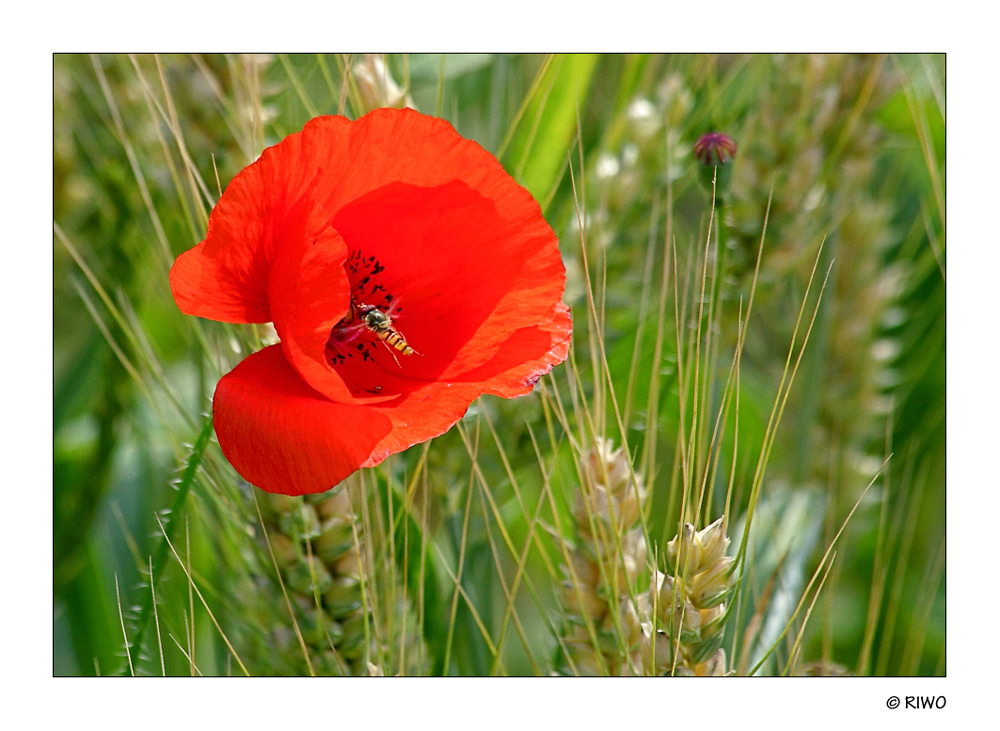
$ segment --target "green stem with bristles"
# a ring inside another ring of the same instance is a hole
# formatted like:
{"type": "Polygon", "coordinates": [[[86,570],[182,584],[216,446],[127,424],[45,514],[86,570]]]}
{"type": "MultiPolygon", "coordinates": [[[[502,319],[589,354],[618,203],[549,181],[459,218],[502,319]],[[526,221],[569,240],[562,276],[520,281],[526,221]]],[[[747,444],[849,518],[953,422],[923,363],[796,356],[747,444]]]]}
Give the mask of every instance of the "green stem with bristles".
{"type": "MultiPolygon", "coordinates": [[[[163,535],[152,560],[152,571],[148,581],[155,592],[156,583],[162,574],[168,555],[168,543],[175,533],[179,517],[183,512],[188,494],[213,432],[212,416],[208,413],[203,422],[202,427],[189,456],[172,505],[165,519],[163,535]]],[[[144,600],[134,627],[134,636],[129,645],[132,653],[139,657],[147,625],[153,610],[151,592],[144,600]]],[[[119,675],[124,669],[124,664],[119,670],[119,675]]]]}

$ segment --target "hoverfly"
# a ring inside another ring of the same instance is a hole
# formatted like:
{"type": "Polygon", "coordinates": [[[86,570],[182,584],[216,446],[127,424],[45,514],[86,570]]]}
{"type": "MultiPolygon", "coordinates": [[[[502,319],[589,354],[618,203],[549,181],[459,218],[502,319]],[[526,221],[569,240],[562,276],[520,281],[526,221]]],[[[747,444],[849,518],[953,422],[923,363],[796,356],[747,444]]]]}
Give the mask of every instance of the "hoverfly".
{"type": "Polygon", "coordinates": [[[362,305],[359,309],[361,319],[366,328],[390,348],[408,356],[417,352],[409,345],[401,333],[393,327],[391,319],[386,313],[371,305],[362,305]]]}
{"type": "Polygon", "coordinates": [[[405,338],[393,325],[390,315],[373,305],[357,304],[352,298],[349,311],[340,324],[341,329],[356,331],[351,339],[358,336],[361,331],[367,331],[385,344],[396,363],[399,364],[395,351],[407,356],[419,353],[409,345],[405,338]]]}

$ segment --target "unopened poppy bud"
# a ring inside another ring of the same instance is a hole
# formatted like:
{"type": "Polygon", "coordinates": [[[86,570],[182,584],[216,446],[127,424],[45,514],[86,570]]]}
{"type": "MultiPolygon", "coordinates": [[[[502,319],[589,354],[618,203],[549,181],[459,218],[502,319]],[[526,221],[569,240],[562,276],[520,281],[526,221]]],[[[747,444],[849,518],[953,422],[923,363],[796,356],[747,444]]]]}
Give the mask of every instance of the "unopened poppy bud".
{"type": "Polygon", "coordinates": [[[729,163],[734,157],[736,153],[736,144],[729,136],[715,131],[701,136],[694,145],[694,152],[699,162],[707,166],[720,166],[729,163]]]}
{"type": "Polygon", "coordinates": [[[724,199],[732,176],[732,166],[728,164],[732,161],[736,153],[736,144],[729,136],[715,131],[701,136],[694,145],[694,154],[701,164],[699,168],[699,178],[709,195],[713,192],[713,179],[715,195],[720,200],[724,199]]]}

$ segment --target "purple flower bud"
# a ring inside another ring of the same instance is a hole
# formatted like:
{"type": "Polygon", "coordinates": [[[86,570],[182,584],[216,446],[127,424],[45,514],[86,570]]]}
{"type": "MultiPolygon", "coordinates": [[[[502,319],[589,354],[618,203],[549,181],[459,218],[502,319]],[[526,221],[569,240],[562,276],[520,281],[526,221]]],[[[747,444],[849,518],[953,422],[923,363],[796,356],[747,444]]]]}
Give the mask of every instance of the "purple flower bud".
{"type": "Polygon", "coordinates": [[[694,145],[694,154],[702,164],[710,166],[718,166],[728,164],[736,154],[736,144],[729,136],[714,131],[701,136],[694,145]]]}

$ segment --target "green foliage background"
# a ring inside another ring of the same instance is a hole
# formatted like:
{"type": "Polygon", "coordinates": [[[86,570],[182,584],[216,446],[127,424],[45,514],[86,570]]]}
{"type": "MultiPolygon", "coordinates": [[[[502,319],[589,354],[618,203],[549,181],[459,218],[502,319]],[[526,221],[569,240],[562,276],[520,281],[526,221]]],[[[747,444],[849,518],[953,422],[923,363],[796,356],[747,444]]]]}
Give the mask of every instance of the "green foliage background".
{"type": "MultiPolygon", "coordinates": [[[[773,556],[760,549],[745,583],[750,604],[761,600],[768,575],[793,604],[834,535],[889,453],[892,457],[848,524],[808,625],[800,661],[876,675],[944,674],[945,346],[944,56],[613,56],[391,55],[383,61],[419,111],[442,116],[492,153],[538,200],[558,236],[568,269],[567,303],[573,307],[580,392],[606,431],[619,442],[599,356],[603,351],[636,462],[651,487],[650,535],[665,543],[678,529],[678,434],[683,432],[676,337],[668,335],[658,364],[654,335],[665,320],[657,310],[669,225],[677,258],[667,289],[669,303],[690,301],[712,209],[711,187],[690,149],[700,134],[717,129],[735,138],[739,149],[718,197],[718,311],[707,412],[715,414],[750,287],[769,198],[770,210],[754,305],[742,358],[739,425],[724,436],[722,455],[739,439],[733,524],[742,515],[798,312],[820,243],[819,276],[831,274],[767,464],[758,525],[773,556]],[[604,328],[588,319],[583,250],[604,328]]],[[[255,503],[210,438],[196,444],[217,378],[260,342],[261,332],[183,317],[171,297],[166,275],[173,258],[202,239],[210,207],[230,179],[261,152],[318,114],[360,115],[368,108],[361,85],[343,87],[344,70],[362,59],[342,56],[54,56],[54,69],[54,673],[75,674],[144,673],[240,673],[214,621],[192,595],[182,566],[160,541],[158,514],[224,633],[257,649],[241,655],[250,673],[298,672],[274,645],[252,645],[253,626],[267,625],[266,592],[246,593],[240,578],[255,503]],[[130,659],[124,654],[149,610],[148,565],[162,565],[154,620],[130,659]]],[[[395,549],[395,565],[428,567],[422,586],[408,573],[411,602],[421,588],[422,637],[428,649],[424,672],[546,674],[555,644],[551,617],[558,613],[544,540],[528,554],[525,573],[538,598],[514,602],[523,620],[518,639],[506,639],[499,666],[487,640],[505,626],[506,590],[517,563],[504,553],[498,527],[519,547],[532,535],[519,503],[535,506],[542,491],[538,453],[550,474],[559,511],[573,504],[574,477],[566,441],[547,426],[539,393],[514,401],[480,399],[457,430],[393,459],[364,479],[386,510],[403,511],[409,534],[438,546],[438,553],[395,549]],[[422,469],[426,523],[411,520],[401,499],[409,476],[422,469]],[[467,601],[449,618],[453,585],[447,579],[461,558],[467,601]],[[496,511],[474,484],[490,485],[496,511]]],[[[703,525],[723,513],[727,465],[701,517],[703,525]]],[[[568,395],[576,381],[565,364],[541,383],[568,395]]]]}

